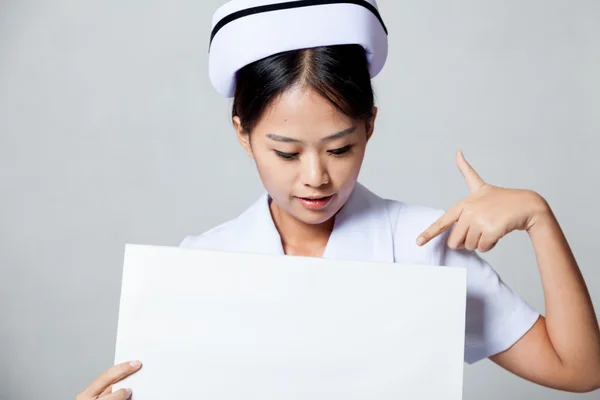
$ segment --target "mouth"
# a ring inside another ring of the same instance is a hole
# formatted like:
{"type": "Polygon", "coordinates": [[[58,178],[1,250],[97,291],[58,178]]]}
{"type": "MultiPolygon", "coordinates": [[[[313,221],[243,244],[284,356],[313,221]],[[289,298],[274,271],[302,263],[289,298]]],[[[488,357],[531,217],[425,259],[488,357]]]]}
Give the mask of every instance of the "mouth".
{"type": "Polygon", "coordinates": [[[299,197],[295,197],[300,203],[303,207],[309,210],[320,210],[326,208],[331,202],[331,201],[335,195],[331,195],[327,196],[321,196],[299,197]]]}
{"type": "Polygon", "coordinates": [[[303,197],[299,197],[300,199],[311,200],[318,200],[327,199],[333,196],[334,195],[331,195],[327,196],[317,196],[303,197]]]}

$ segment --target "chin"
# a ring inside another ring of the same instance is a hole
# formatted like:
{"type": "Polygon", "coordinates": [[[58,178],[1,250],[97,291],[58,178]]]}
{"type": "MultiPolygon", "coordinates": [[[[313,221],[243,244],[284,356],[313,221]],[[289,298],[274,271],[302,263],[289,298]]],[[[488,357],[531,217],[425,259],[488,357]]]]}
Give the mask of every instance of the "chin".
{"type": "Polygon", "coordinates": [[[295,214],[294,217],[304,223],[310,225],[319,225],[325,223],[333,218],[336,214],[326,213],[320,214],[320,213],[305,211],[299,214],[301,215],[295,214]]]}
{"type": "Polygon", "coordinates": [[[299,205],[298,207],[294,207],[294,211],[292,215],[298,220],[306,224],[313,225],[319,225],[325,223],[334,218],[337,213],[341,207],[337,204],[333,204],[325,210],[315,211],[306,209],[299,205]]]}

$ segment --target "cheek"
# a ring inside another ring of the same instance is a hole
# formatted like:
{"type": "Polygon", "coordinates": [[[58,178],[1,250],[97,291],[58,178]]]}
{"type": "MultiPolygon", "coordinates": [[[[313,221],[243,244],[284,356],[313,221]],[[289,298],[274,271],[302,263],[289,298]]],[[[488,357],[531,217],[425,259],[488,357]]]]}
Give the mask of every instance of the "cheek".
{"type": "Polygon", "coordinates": [[[332,180],[340,185],[353,185],[353,181],[357,179],[361,168],[364,155],[364,151],[357,151],[348,157],[334,158],[330,161],[329,170],[332,180]]]}
{"type": "Polygon", "coordinates": [[[255,152],[255,161],[258,172],[264,185],[270,192],[289,188],[294,178],[294,170],[291,164],[284,161],[280,161],[274,158],[272,154],[263,152],[259,152],[257,155],[255,152]]]}

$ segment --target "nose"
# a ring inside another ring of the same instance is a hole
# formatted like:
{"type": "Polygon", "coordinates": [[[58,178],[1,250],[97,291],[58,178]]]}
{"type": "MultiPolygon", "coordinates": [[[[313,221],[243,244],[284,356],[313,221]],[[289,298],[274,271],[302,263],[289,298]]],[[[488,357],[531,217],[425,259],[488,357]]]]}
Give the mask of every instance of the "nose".
{"type": "Polygon", "coordinates": [[[302,165],[301,178],[302,184],[312,187],[319,187],[328,184],[330,179],[325,165],[322,161],[318,156],[313,156],[304,159],[302,165]]]}

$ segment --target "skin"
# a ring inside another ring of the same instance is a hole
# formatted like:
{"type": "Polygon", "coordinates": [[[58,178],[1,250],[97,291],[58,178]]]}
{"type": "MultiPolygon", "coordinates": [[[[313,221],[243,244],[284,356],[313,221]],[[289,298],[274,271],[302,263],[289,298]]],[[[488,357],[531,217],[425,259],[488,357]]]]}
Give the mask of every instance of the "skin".
{"type": "Polygon", "coordinates": [[[118,364],[100,374],[86,389],[76,396],[76,400],[94,400],[98,399],[107,400],[125,400],[130,398],[132,393],[131,389],[121,389],[112,393],[112,385],[126,378],[141,369],[141,362],[136,361],[129,362],[118,364]]]}
{"type": "Polygon", "coordinates": [[[418,244],[424,245],[433,238],[452,228],[448,241],[448,246],[455,249],[462,248],[473,251],[487,252],[492,249],[501,238],[515,230],[526,231],[532,243],[538,264],[545,300],[546,317],[541,317],[528,333],[509,349],[490,358],[493,362],[523,378],[550,388],[574,392],[589,392],[600,388],[600,331],[594,309],[583,277],[565,236],[555,216],[547,202],[538,194],[532,191],[501,188],[486,183],[468,163],[462,153],[458,151],[456,161],[470,191],[469,196],[452,207],[416,239],[418,244]]]}
{"type": "MultiPolygon", "coordinates": [[[[532,191],[501,188],[486,183],[468,163],[459,151],[455,161],[469,188],[469,195],[451,208],[417,238],[417,244],[424,246],[435,237],[449,230],[447,244],[450,248],[484,252],[491,250],[501,238],[516,230],[527,231],[534,248],[544,291],[546,312],[524,336],[508,350],[490,357],[493,362],[527,380],[551,388],[573,392],[588,392],[600,388],[600,331],[591,300],[581,273],[565,237],[549,205],[540,195],[532,191]]],[[[368,141],[372,134],[377,110],[369,123],[352,119],[338,112],[331,104],[314,93],[301,87],[293,87],[274,102],[249,135],[242,128],[238,117],[233,120],[239,141],[250,157],[254,159],[262,182],[272,198],[271,212],[287,255],[321,256],[333,227],[334,216],[344,205],[356,183],[368,141]],[[310,211],[302,207],[296,197],[321,196],[335,194],[329,206],[321,211],[310,211]],[[279,157],[275,151],[298,155],[289,160],[279,157]],[[352,145],[350,151],[337,155],[333,153],[352,145]],[[292,142],[282,137],[298,140],[292,142]]],[[[111,385],[138,371],[142,365],[125,363],[113,367],[104,372],[77,396],[77,400],[119,400],[128,398],[131,393],[124,390],[111,393],[111,385]]]]}
{"type": "MultiPolygon", "coordinates": [[[[322,255],[333,227],[334,217],[347,201],[356,183],[364,157],[367,143],[373,132],[375,118],[370,122],[352,119],[336,110],[331,104],[312,91],[297,86],[290,89],[274,102],[256,125],[251,134],[243,130],[239,116],[233,119],[239,141],[250,157],[254,159],[262,182],[272,199],[271,210],[274,222],[282,238],[285,254],[318,257],[322,255]],[[320,197],[334,195],[328,207],[318,211],[308,210],[301,205],[299,197],[320,197]],[[285,153],[285,158],[281,157],[280,153],[285,153]]],[[[378,110],[373,109],[374,116],[378,110]]]]}

